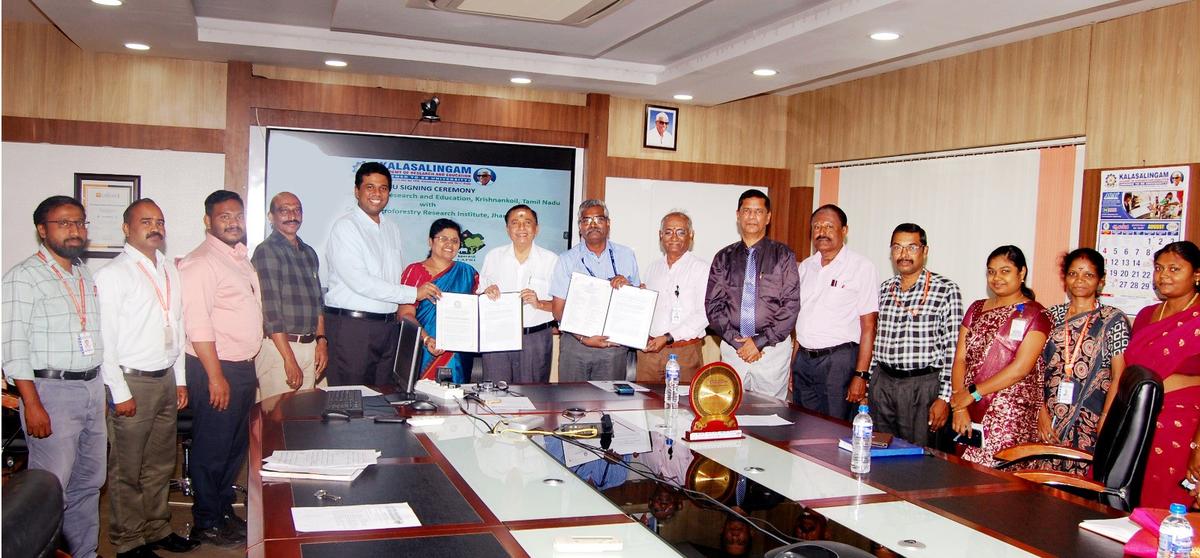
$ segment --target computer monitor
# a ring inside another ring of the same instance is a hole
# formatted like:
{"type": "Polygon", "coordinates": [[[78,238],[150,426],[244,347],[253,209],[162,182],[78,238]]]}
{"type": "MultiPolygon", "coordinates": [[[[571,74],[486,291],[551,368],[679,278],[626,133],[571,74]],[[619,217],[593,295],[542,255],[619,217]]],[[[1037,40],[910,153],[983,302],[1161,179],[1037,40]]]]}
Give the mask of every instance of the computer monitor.
{"type": "Polygon", "coordinates": [[[402,317],[399,321],[399,332],[393,370],[393,380],[399,391],[385,397],[390,402],[412,401],[428,399],[427,395],[415,392],[415,387],[421,372],[420,367],[422,354],[421,347],[421,325],[415,320],[408,317],[402,317]]]}

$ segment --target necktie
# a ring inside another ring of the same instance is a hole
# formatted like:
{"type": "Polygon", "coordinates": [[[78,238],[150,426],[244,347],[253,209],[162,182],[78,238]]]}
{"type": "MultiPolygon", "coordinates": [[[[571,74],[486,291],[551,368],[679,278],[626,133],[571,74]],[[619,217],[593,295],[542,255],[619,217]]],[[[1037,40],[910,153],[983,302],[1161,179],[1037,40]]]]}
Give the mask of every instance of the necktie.
{"type": "Polygon", "coordinates": [[[750,337],[755,334],[756,316],[757,266],[755,255],[756,247],[751,247],[748,252],[740,306],[740,334],[744,337],[750,337]]]}

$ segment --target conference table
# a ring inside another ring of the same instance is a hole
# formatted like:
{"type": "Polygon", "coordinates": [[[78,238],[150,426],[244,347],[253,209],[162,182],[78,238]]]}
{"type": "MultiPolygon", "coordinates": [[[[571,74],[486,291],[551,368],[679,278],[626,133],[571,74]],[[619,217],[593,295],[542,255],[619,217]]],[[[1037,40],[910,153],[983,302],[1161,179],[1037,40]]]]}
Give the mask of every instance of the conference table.
{"type": "MultiPolygon", "coordinates": [[[[348,556],[573,556],[554,551],[554,539],[564,536],[613,536],[623,541],[623,551],[602,556],[717,556],[725,539],[721,519],[727,515],[705,499],[677,498],[667,520],[656,523],[648,509],[656,486],[623,467],[593,465],[592,476],[574,473],[565,466],[563,451],[534,436],[488,433],[499,418],[473,402],[465,409],[483,421],[467,416],[454,401],[446,401],[433,413],[415,413],[405,407],[392,407],[381,397],[364,397],[365,419],[321,421],[326,392],[308,389],[267,399],[252,410],[247,496],[249,556],[321,558],[348,556]],[[283,449],[377,449],[382,457],[352,482],[311,480],[265,481],[258,470],[263,458],[283,449]],[[377,504],[407,502],[422,524],[416,527],[359,531],[296,532],[291,507],[377,504]],[[373,422],[372,416],[438,415],[445,421],[431,426],[373,422]]],[[[777,426],[743,426],[744,439],[690,444],[662,433],[666,420],[660,385],[626,397],[589,384],[511,385],[510,391],[528,398],[537,409],[504,415],[550,431],[574,420],[562,413],[570,408],[608,414],[620,424],[645,428],[652,447],[646,455],[624,456],[625,462],[651,462],[662,471],[672,467],[682,483],[741,510],[786,536],[795,536],[802,514],[816,512],[828,521],[829,532],[854,542],[872,541],[903,556],[1122,556],[1122,544],[1077,527],[1081,520],[1121,517],[1123,512],[928,449],[923,455],[872,459],[872,470],[859,478],[849,473],[849,453],[838,449],[838,439],[849,436],[849,425],[755,393],[745,393],[738,416],[775,414],[792,424],[777,426]]],[[[770,536],[755,532],[748,543],[752,556],[782,545],[770,536]]]]}

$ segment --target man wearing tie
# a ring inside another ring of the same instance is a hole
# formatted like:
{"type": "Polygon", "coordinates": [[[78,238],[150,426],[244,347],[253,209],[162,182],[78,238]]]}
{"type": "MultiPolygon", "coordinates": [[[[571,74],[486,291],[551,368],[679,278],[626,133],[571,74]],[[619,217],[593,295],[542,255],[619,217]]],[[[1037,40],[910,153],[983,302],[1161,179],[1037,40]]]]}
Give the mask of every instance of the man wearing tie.
{"type": "Polygon", "coordinates": [[[706,295],[706,311],[710,326],[722,338],[721,349],[722,360],[732,365],[741,377],[745,389],[782,399],[786,396],[788,385],[788,367],[791,351],[789,336],[795,324],[800,304],[798,271],[794,253],[787,246],[765,237],[771,215],[769,198],[759,190],[750,189],[740,196],[736,213],[737,225],[741,240],[724,248],[715,255],[710,270],[706,295]]]}

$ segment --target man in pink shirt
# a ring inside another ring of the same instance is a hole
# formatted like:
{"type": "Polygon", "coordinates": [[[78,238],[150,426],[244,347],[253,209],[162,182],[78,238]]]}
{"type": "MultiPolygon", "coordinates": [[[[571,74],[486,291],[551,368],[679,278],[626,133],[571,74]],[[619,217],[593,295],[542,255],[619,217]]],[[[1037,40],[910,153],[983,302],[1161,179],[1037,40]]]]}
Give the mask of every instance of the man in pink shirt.
{"type": "Polygon", "coordinates": [[[232,547],[245,542],[245,521],[233,513],[234,493],[232,488],[248,451],[248,413],[255,400],[257,381],[253,360],[260,348],[263,336],[262,313],[258,278],[246,254],[244,206],[239,194],[219,189],[206,197],[204,222],[207,233],[204,241],[179,264],[182,283],[184,326],[187,339],[185,365],[189,395],[194,411],[190,470],[194,491],[192,538],[219,546],[232,547]]]}

